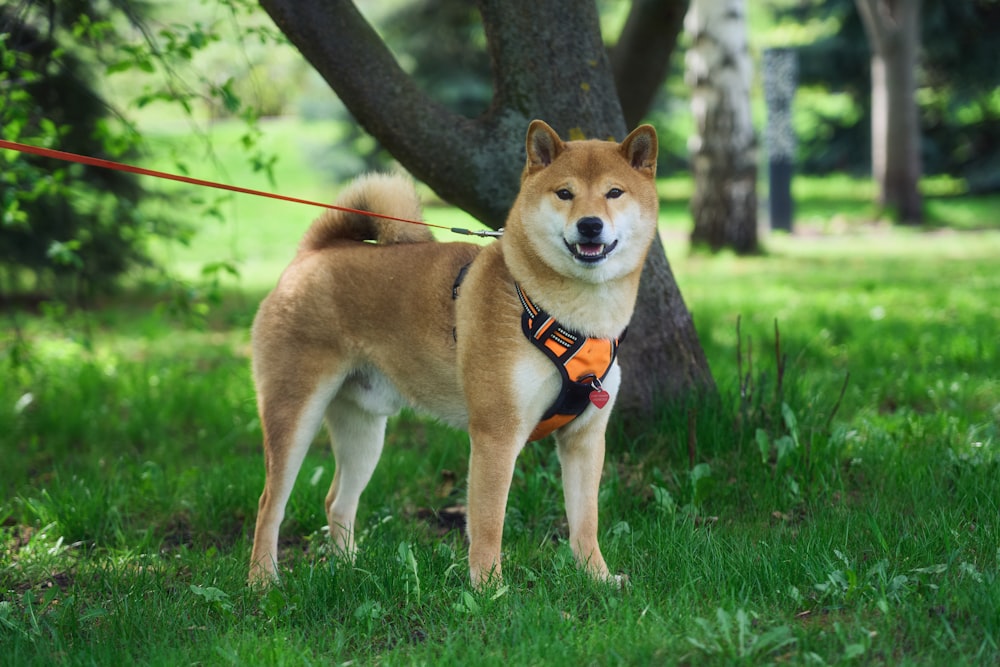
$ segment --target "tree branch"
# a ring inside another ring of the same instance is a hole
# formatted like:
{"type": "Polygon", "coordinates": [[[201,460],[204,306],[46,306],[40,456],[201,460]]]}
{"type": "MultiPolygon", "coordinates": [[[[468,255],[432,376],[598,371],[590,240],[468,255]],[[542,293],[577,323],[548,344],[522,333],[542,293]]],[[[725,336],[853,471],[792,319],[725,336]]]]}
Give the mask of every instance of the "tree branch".
{"type": "Polygon", "coordinates": [[[887,46],[887,42],[899,32],[899,22],[885,0],[856,0],[856,5],[873,51],[879,53],[883,53],[887,46]]]}
{"type": "Polygon", "coordinates": [[[627,127],[632,128],[639,124],[649,110],[656,95],[665,80],[689,4],[689,0],[633,0],[630,12],[617,43],[611,51],[610,55],[615,84],[621,103],[627,127]]]}
{"type": "Polygon", "coordinates": [[[521,158],[518,149],[528,118],[518,119],[515,137],[496,131],[496,123],[488,117],[473,121],[447,110],[424,93],[401,68],[387,47],[350,0],[261,0],[261,5],[287,37],[330,85],[355,118],[417,178],[431,186],[439,195],[489,225],[499,228],[516,191],[521,158]],[[463,186],[471,181],[480,185],[475,193],[463,186]],[[498,163],[507,166],[498,170],[498,163]]]}

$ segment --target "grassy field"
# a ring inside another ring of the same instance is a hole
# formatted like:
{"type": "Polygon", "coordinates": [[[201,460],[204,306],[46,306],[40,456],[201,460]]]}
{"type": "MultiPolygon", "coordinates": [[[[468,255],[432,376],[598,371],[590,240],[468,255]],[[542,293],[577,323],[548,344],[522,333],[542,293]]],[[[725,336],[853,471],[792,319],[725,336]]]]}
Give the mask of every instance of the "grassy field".
{"type": "MultiPolygon", "coordinates": [[[[1000,659],[1000,362],[997,323],[1000,319],[1000,201],[932,198],[933,229],[910,231],[860,223],[870,210],[863,186],[845,179],[799,182],[800,233],[769,238],[765,257],[689,255],[684,238],[683,180],[665,180],[663,234],[672,264],[711,363],[722,397],[665,407],[656,423],[638,433],[612,432],[601,498],[603,547],[610,567],[631,576],[625,591],[592,583],[575,569],[567,544],[558,466],[551,443],[531,444],[520,457],[507,515],[504,586],[480,594],[469,589],[463,534],[453,517],[464,496],[467,436],[408,414],[393,421],[383,461],[362,501],[360,558],[352,568],[330,557],[322,530],[322,501],[333,474],[331,456],[319,440],[306,460],[283,527],[284,583],[264,593],[247,590],[245,577],[256,505],[263,481],[260,435],[248,367],[248,326],[261,295],[273,282],[314,212],[285,204],[232,199],[222,206],[227,222],[203,221],[189,248],[157,248],[160,257],[192,278],[207,261],[234,259],[242,275],[223,284],[221,303],[193,325],[158,312],[156,296],[138,287],[83,315],[53,311],[8,318],[29,345],[18,365],[10,361],[16,339],[6,326],[0,352],[0,664],[720,664],[996,664],[1000,659]],[[776,362],[776,321],[785,371],[776,362]]],[[[329,199],[335,187],[313,179],[304,159],[278,165],[278,189],[295,196],[329,199]]],[[[194,174],[269,189],[222,154],[227,174],[194,174]]],[[[427,217],[455,225],[462,215],[432,207],[427,217]]],[[[286,127],[275,127],[272,140],[291,146],[286,127]]]]}

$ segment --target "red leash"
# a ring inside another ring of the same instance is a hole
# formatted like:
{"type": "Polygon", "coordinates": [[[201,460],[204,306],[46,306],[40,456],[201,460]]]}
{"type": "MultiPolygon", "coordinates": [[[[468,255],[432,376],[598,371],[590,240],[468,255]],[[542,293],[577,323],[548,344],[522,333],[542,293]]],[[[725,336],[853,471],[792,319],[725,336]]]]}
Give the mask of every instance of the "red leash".
{"type": "Polygon", "coordinates": [[[330,209],[345,212],[441,229],[459,234],[481,236],[500,236],[502,232],[490,230],[473,230],[447,227],[426,222],[402,218],[356,209],[292,197],[174,174],[148,169],[104,159],[97,158],[51,149],[34,146],[0,139],[0,147],[21,152],[59,160],[180,182],[280,200],[330,209]]]}

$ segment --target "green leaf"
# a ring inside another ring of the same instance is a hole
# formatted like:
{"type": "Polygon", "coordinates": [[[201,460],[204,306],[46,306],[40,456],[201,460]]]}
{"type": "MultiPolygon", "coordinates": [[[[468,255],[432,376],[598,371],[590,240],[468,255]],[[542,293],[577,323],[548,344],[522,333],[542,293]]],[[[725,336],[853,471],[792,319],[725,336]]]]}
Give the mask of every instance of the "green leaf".
{"type": "Polygon", "coordinates": [[[385,615],[382,607],[378,602],[371,600],[366,600],[356,608],[353,615],[358,621],[369,620],[379,620],[385,615]]]}
{"type": "Polygon", "coordinates": [[[214,92],[221,100],[225,109],[230,113],[234,114],[239,111],[242,105],[242,101],[233,89],[234,80],[231,76],[224,84],[215,88],[214,92]]]}
{"type": "Polygon", "coordinates": [[[781,410],[784,422],[789,431],[793,433],[797,432],[797,421],[793,412],[787,403],[782,403],[781,410]]]}
{"type": "Polygon", "coordinates": [[[697,465],[692,469],[690,474],[692,489],[692,503],[698,505],[706,499],[710,493],[713,483],[712,475],[710,466],[706,463],[702,463],[697,465]]]}
{"type": "Polygon", "coordinates": [[[865,654],[866,648],[863,644],[857,643],[853,643],[845,646],[844,653],[844,658],[847,660],[852,660],[865,654]]]}
{"type": "Polygon", "coordinates": [[[462,602],[467,610],[472,613],[479,613],[481,608],[472,593],[468,591],[463,591],[462,596],[462,602]]]}
{"type": "Polygon", "coordinates": [[[653,484],[651,487],[653,491],[656,508],[669,514],[673,514],[676,509],[676,503],[669,492],[666,488],[653,484]]]}
{"type": "Polygon", "coordinates": [[[193,584],[192,583],[189,587],[192,593],[201,597],[210,602],[221,602],[229,599],[229,595],[220,589],[211,586],[207,587],[203,587],[193,584]]]}
{"type": "Polygon", "coordinates": [[[762,428],[757,428],[755,435],[755,439],[761,454],[762,463],[766,464],[769,462],[771,449],[771,443],[768,435],[762,428]]]}
{"type": "Polygon", "coordinates": [[[790,454],[796,449],[796,441],[790,436],[786,435],[777,439],[774,443],[779,464],[785,463],[790,454]]]}

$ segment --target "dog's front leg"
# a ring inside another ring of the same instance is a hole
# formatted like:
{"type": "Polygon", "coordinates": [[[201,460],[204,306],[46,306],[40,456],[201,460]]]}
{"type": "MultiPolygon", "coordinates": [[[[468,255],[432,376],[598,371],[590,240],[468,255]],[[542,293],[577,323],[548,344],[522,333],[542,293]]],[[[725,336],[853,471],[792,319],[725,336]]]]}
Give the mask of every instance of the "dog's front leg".
{"type": "Polygon", "coordinates": [[[598,580],[607,580],[611,578],[598,542],[598,494],[604,459],[605,445],[603,426],[599,428],[591,427],[560,433],[557,437],[559,458],[562,471],[565,504],[569,526],[569,541],[577,563],[598,580]]]}
{"type": "Polygon", "coordinates": [[[468,535],[470,540],[469,559],[471,582],[475,588],[481,588],[492,581],[497,582],[501,575],[501,547],[506,505],[516,460],[521,447],[507,435],[500,437],[470,429],[471,449],[468,494],[468,535]]]}

